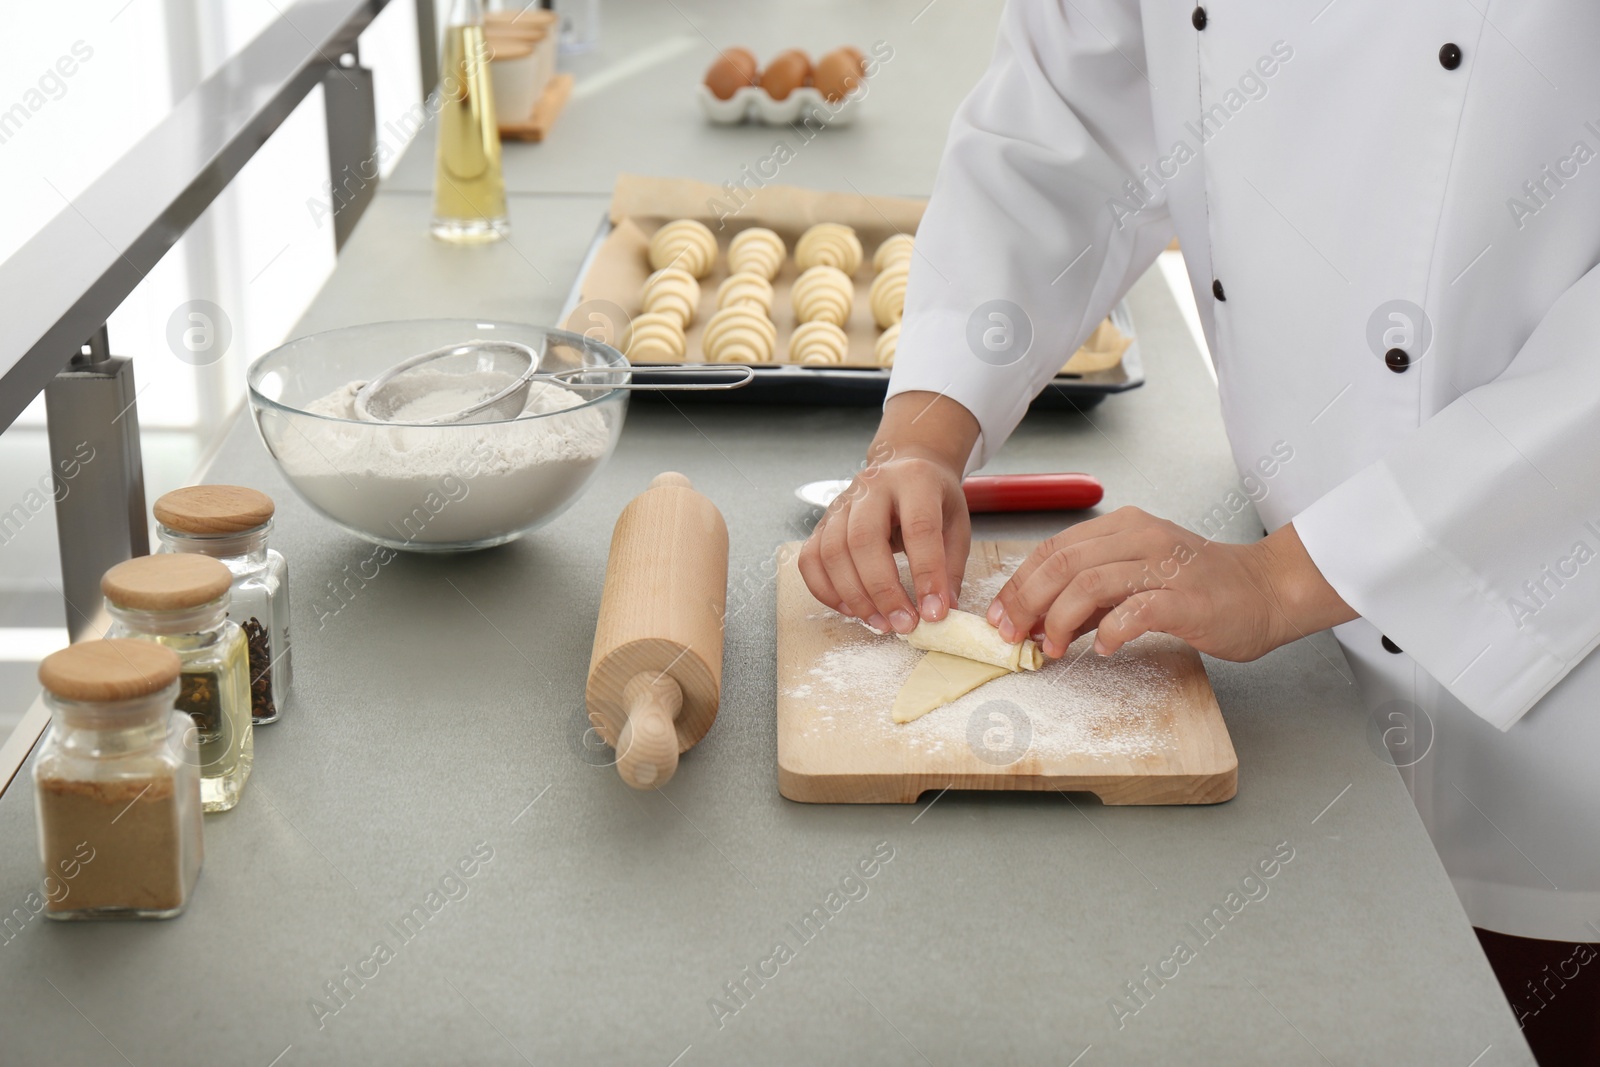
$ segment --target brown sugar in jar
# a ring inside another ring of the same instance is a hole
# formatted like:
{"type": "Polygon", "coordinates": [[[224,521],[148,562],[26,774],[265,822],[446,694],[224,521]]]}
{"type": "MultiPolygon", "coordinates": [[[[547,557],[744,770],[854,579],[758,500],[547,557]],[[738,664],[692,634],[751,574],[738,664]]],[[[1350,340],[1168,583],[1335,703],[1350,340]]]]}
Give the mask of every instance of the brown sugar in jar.
{"type": "Polygon", "coordinates": [[[39,672],[53,724],[41,746],[33,771],[43,875],[62,889],[52,894],[45,915],[57,919],[166,918],[179,914],[188,903],[202,860],[199,758],[191,717],[174,710],[180,667],[176,654],[159,645],[134,639],[83,642],[46,657],[39,672]]]}

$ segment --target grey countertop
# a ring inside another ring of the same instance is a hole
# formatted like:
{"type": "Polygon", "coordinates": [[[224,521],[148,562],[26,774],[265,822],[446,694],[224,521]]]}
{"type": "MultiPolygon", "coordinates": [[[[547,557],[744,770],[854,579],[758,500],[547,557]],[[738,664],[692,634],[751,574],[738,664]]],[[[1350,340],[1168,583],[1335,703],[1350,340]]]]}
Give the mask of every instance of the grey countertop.
{"type": "MultiPolygon", "coordinates": [[[[297,690],[281,722],[257,732],[256,768],[239,809],[206,819],[206,865],[191,909],[176,922],[117,925],[14,922],[0,941],[0,1059],[6,1063],[267,1064],[611,1063],[1118,1064],[1532,1063],[1525,1045],[1395,770],[1375,754],[1347,664],[1326,633],[1248,664],[1206,662],[1241,762],[1238,798],[1213,808],[1107,808],[1084,796],[949,793],[914,806],[798,806],[776,792],[774,588],[756,575],[777,544],[805,535],[807,515],[791,488],[853,469],[874,427],[875,411],[634,403],[616,454],[586,495],[554,524],[511,546],[450,558],[399,555],[330,614],[328,594],[372,549],[314,514],[281,480],[247,418],[235,425],[209,478],[262,487],[280,504],[275,541],[291,560],[297,690]],[[611,526],[623,504],[666,467],[685,471],[728,517],[732,573],[753,599],[729,624],[721,715],[663,791],[635,794],[584,743],[583,688],[611,526]],[[891,858],[807,941],[791,930],[875,852],[891,858]],[[1292,854],[1211,941],[1193,930],[1273,854],[1292,854]],[[395,926],[474,850],[493,857],[457,884],[408,941],[395,926]],[[1181,939],[1194,954],[1164,980],[1153,975],[1181,939]],[[754,979],[781,940],[793,957],[754,979]],[[389,962],[364,966],[383,941],[389,962]]],[[[509,150],[513,174],[546,157],[581,196],[514,196],[514,245],[452,249],[427,238],[428,197],[394,183],[374,203],[299,332],[385,318],[472,314],[548,322],[557,312],[610,188],[551,145],[509,150]]],[[[1081,415],[1030,415],[992,470],[1088,469],[1107,484],[1106,509],[1128,503],[1192,522],[1236,486],[1213,387],[1161,277],[1152,272],[1129,295],[1150,384],[1081,415]]],[[[20,906],[36,882],[32,793],[22,775],[0,801],[0,914],[20,906]]],[[[1070,516],[980,517],[978,537],[1043,537],[1070,516]]],[[[939,9],[974,23],[972,6],[944,0],[910,30],[951,36],[939,9]]],[[[926,189],[893,169],[863,172],[864,192],[926,189]]],[[[677,103],[664,112],[686,138],[712,137],[677,103]]],[[[1247,511],[1229,536],[1245,540],[1259,532],[1247,511]]],[[[828,5],[831,25],[854,25],[844,5],[828,5]]],[[[922,169],[938,146],[918,144],[922,169]]]]}
{"type": "MultiPolygon", "coordinates": [[[[990,61],[999,5],[991,0],[902,0],[890,4],[851,0],[790,3],[721,1],[658,3],[611,3],[600,50],[571,62],[578,78],[573,95],[544,146],[514,146],[503,163],[507,188],[512,193],[610,193],[617,170],[672,177],[689,176],[718,184],[748,180],[745,168],[761,177],[761,161],[787,157],[772,182],[849,192],[854,188],[885,195],[928,195],[953,111],[990,61]],[[846,43],[889,56],[872,79],[854,124],[809,137],[803,129],[764,126],[714,127],[702,120],[694,91],[719,49],[742,44],[764,59],[788,47],[802,46],[815,57],[846,43]]],[[[430,129],[415,138],[385,187],[431,193],[434,174],[434,146],[430,129]]],[[[379,115],[379,137],[395,140],[385,125],[402,117],[379,115]]]]}

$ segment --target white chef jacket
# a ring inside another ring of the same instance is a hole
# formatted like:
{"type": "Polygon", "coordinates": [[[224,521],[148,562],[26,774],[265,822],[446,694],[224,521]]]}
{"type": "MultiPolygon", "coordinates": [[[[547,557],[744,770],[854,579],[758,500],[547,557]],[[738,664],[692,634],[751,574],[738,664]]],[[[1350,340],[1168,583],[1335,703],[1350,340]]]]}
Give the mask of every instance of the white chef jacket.
{"type": "Polygon", "coordinates": [[[1259,511],[1270,528],[1292,520],[1316,565],[1362,619],[1336,629],[1374,714],[1400,700],[1433,727],[1432,746],[1409,775],[1419,809],[1473,923],[1508,934],[1600,941],[1600,656],[1588,655],[1600,638],[1600,270],[1600,4],[1585,0],[1496,5],[1447,0],[1395,4],[1374,0],[1206,0],[1204,12],[1174,0],[1011,0],[991,67],[958,111],[917,245],[891,391],[940,391],[972,410],[983,430],[971,467],[994,455],[1038,392],[1175,235],[1179,238],[1216,368],[1228,437],[1241,472],[1290,445],[1259,511]],[[980,357],[967,329],[976,309],[1000,299],[1023,308],[1033,339],[1019,362],[980,357]]]}

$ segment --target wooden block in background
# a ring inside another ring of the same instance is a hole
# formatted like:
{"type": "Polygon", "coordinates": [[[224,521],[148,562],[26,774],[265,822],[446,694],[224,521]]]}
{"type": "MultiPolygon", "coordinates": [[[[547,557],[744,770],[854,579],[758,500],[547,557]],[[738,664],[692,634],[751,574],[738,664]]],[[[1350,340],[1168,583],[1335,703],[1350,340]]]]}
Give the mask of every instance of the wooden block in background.
{"type": "Polygon", "coordinates": [[[573,75],[566,73],[553,76],[536,104],[531,115],[519,122],[501,120],[498,129],[502,140],[514,140],[537,143],[543,141],[555,123],[569,98],[574,84],[573,75]]]}

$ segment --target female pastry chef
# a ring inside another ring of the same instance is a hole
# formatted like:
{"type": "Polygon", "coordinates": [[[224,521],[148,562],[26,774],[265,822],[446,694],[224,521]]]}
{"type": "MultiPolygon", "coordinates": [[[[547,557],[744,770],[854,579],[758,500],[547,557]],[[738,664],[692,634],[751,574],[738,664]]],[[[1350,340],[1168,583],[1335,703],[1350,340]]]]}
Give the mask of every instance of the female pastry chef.
{"type": "Polygon", "coordinates": [[[1586,944],[1600,938],[1600,655],[1589,655],[1600,638],[1600,350],[1600,4],[1560,2],[1495,7],[1494,22],[1465,2],[1284,4],[1263,0],[1218,0],[1214,9],[1149,0],[1011,0],[990,69],[958,110],[921,229],[889,398],[863,474],[817,525],[799,560],[808,587],[824,603],[900,633],[943,614],[956,595],[971,533],[958,480],[994,456],[1047,381],[1176,235],[1182,247],[1216,370],[1231,447],[1241,473],[1292,447],[1258,511],[1271,536],[1249,545],[1220,544],[1132,507],[1077,524],[1040,545],[995,599],[988,616],[1011,641],[1039,633],[1050,656],[1092,628],[1102,655],[1148,630],[1170,632],[1213,656],[1243,661],[1332,626],[1375,713],[1393,701],[1435,732],[1412,789],[1443,861],[1531,1035],[1567,1014],[1596,1046],[1600,1009],[1599,960],[1586,944]],[[1545,963],[1568,979],[1558,997],[1522,987],[1545,963]],[[901,588],[891,551],[903,544],[915,588],[901,588]]]}

